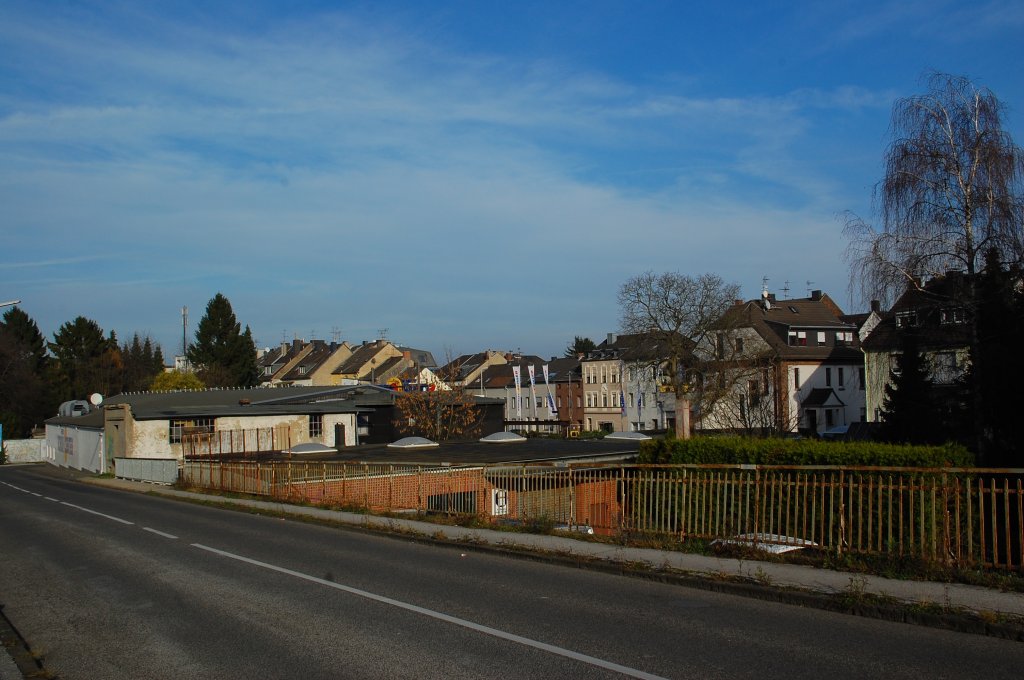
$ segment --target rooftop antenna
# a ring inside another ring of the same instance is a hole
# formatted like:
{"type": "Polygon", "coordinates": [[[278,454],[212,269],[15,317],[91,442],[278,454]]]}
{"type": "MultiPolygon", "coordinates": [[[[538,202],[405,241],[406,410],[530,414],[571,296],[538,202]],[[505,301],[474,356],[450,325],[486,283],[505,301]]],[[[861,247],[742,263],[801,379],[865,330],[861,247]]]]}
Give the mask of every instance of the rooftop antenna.
{"type": "Polygon", "coordinates": [[[341,330],[338,326],[333,326],[331,332],[332,341],[336,344],[339,343],[341,335],[341,330]]]}
{"type": "Polygon", "coordinates": [[[808,280],[806,281],[807,291],[807,297],[811,297],[811,286],[815,283],[812,281],[808,280]]]}
{"type": "Polygon", "coordinates": [[[381,328],[383,329],[378,329],[378,339],[381,340],[387,340],[388,329],[386,328],[381,328]]]}
{"type": "Polygon", "coordinates": [[[786,280],[782,289],[784,297],[784,299],[789,299],[790,288],[790,284],[789,280],[786,280]]]}
{"type": "Polygon", "coordinates": [[[764,308],[766,311],[771,309],[771,304],[770,297],[768,289],[768,283],[769,279],[766,275],[762,279],[762,290],[761,295],[764,308]]]}

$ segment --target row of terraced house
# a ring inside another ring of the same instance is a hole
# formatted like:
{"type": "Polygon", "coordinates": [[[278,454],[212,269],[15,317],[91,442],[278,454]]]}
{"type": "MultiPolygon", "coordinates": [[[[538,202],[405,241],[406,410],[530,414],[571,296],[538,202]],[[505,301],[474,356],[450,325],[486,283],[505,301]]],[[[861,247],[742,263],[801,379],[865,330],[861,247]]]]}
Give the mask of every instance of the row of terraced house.
{"type": "MultiPolygon", "coordinates": [[[[937,385],[952,385],[966,371],[967,337],[963,309],[951,302],[962,277],[954,273],[907,292],[886,312],[875,302],[867,313],[846,314],[828,294],[815,290],[806,298],[778,299],[767,291],[757,300],[737,300],[713,333],[692,347],[683,375],[691,426],[695,430],[838,435],[861,423],[880,420],[885,388],[902,345],[901,334],[912,329],[919,334],[937,385]]],[[[679,414],[665,351],[655,337],[609,333],[592,351],[577,356],[544,358],[517,352],[489,350],[458,356],[439,366],[430,352],[400,346],[383,339],[359,344],[295,341],[262,352],[260,363],[265,385],[388,385],[406,390],[458,385],[478,396],[503,401],[505,429],[559,432],[569,430],[650,431],[672,429],[679,414]]]]}

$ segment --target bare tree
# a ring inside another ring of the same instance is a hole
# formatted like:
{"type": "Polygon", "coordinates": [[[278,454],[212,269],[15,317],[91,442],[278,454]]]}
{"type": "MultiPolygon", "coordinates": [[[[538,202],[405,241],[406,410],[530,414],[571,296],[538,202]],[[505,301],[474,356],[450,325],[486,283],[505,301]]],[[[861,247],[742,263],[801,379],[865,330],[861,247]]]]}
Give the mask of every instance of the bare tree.
{"type": "Polygon", "coordinates": [[[1005,263],[1020,263],[1024,254],[1024,154],[1003,128],[1004,106],[988,88],[979,87],[964,77],[933,73],[927,79],[928,93],[898,100],[894,105],[891,124],[892,141],[885,155],[886,174],[874,189],[874,205],[880,221],[880,230],[852,213],[845,213],[845,233],[851,240],[846,254],[851,266],[851,282],[866,299],[876,298],[890,302],[909,286],[920,286],[922,281],[955,269],[971,275],[981,270],[985,251],[995,249],[1005,263]]]}
{"type": "Polygon", "coordinates": [[[621,313],[621,325],[623,333],[645,335],[655,340],[659,348],[659,361],[664,364],[667,377],[671,382],[676,398],[676,431],[679,436],[689,437],[688,414],[690,398],[690,387],[686,380],[685,367],[693,362],[692,351],[694,347],[703,343],[714,333],[715,325],[738,296],[739,285],[726,283],[718,275],[706,273],[696,277],[673,272],[657,274],[649,271],[630,279],[621,286],[618,297],[621,313]]]}
{"type": "Polygon", "coordinates": [[[432,383],[426,391],[402,392],[395,397],[396,418],[393,424],[399,433],[420,436],[436,441],[446,441],[477,436],[481,428],[484,412],[466,386],[459,381],[458,368],[448,350],[447,372],[440,372],[438,383],[432,383]]]}

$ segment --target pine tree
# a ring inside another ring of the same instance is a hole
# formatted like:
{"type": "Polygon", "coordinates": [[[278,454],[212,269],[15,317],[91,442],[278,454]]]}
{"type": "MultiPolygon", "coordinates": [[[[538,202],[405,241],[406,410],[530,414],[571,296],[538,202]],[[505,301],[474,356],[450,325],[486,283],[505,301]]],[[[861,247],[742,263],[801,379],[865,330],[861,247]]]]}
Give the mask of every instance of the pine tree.
{"type": "Polygon", "coordinates": [[[188,359],[196,369],[201,379],[208,387],[254,386],[258,378],[255,345],[248,327],[242,332],[228,299],[219,292],[208,303],[205,314],[200,321],[195,334],[195,341],[187,351],[188,359]]]}
{"type": "Polygon", "coordinates": [[[977,285],[976,324],[978,336],[976,345],[972,350],[970,373],[966,383],[979,392],[975,402],[981,407],[971,422],[972,427],[980,428],[980,437],[984,444],[985,465],[1015,466],[1022,461],[1018,451],[1024,431],[1018,412],[1018,396],[1014,382],[1006,377],[1024,375],[1024,356],[1020,349],[1024,341],[1024,296],[1016,285],[1021,279],[1021,271],[1014,269],[1007,271],[1000,263],[998,254],[994,249],[986,252],[986,265],[977,285]]]}
{"type": "Polygon", "coordinates": [[[147,335],[144,340],[136,333],[133,337],[132,343],[122,345],[121,352],[124,363],[124,391],[142,391],[147,390],[155,377],[164,370],[162,355],[158,344],[155,352],[152,341],[147,335]]]}
{"type": "Polygon", "coordinates": [[[882,417],[883,423],[881,435],[884,440],[896,443],[940,443],[944,437],[938,432],[934,417],[932,394],[933,385],[929,377],[929,369],[921,353],[918,335],[912,328],[902,332],[901,351],[896,360],[896,365],[891,372],[890,381],[886,386],[882,417]]]}
{"type": "Polygon", "coordinates": [[[104,383],[111,359],[109,343],[102,330],[95,321],[79,316],[72,321],[64,323],[54,335],[54,341],[48,345],[55,358],[55,375],[57,380],[60,400],[81,399],[94,392],[110,393],[104,383]]]}
{"type": "Polygon", "coordinates": [[[46,352],[46,342],[34,321],[19,308],[13,307],[6,312],[0,325],[0,422],[5,436],[15,438],[30,436],[33,427],[41,424],[44,419],[56,413],[56,405],[46,377],[49,361],[46,352]]]}

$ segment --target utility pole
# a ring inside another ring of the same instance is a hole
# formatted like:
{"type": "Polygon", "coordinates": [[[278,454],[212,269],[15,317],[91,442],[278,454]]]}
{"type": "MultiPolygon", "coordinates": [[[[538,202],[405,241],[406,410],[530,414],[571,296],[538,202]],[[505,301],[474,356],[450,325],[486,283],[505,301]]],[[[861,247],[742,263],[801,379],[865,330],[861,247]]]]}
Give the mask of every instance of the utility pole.
{"type": "Polygon", "coordinates": [[[183,331],[182,353],[183,361],[183,370],[187,372],[188,370],[188,366],[187,349],[188,351],[187,334],[188,308],[187,306],[183,306],[181,311],[182,315],[183,331]]]}

